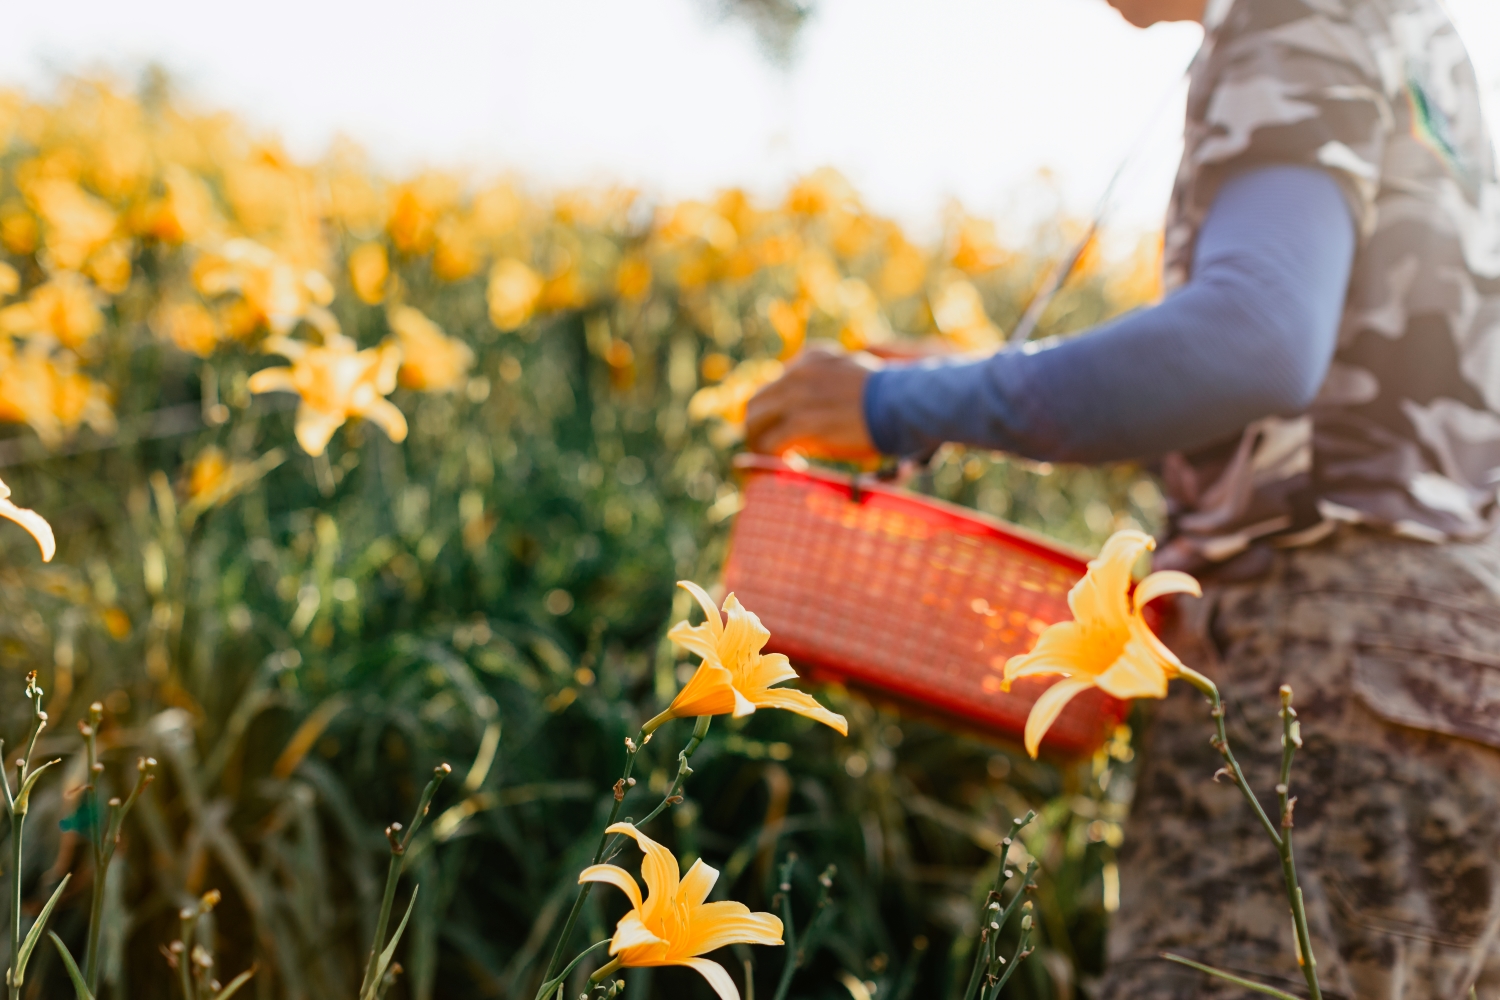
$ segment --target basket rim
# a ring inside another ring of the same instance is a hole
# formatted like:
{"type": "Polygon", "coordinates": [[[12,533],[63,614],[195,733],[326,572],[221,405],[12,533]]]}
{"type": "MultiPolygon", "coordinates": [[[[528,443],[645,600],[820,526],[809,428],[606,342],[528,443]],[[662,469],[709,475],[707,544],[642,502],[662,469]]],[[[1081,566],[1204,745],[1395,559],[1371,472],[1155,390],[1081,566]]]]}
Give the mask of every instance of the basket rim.
{"type": "Polygon", "coordinates": [[[744,479],[769,474],[781,479],[810,483],[833,489],[857,504],[879,497],[881,506],[893,507],[927,520],[938,514],[948,527],[964,534],[995,539],[1022,547],[1056,563],[1069,566],[1082,575],[1094,555],[997,517],[934,497],[911,493],[866,474],[851,475],[813,467],[798,467],[780,458],[743,452],[733,459],[733,470],[744,479]]]}

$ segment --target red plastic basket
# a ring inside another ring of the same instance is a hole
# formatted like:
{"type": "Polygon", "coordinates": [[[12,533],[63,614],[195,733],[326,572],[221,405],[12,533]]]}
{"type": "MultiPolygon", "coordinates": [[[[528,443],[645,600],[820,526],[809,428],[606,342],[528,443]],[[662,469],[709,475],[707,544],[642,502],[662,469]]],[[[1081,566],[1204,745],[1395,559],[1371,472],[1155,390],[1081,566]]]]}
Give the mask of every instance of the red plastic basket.
{"type": "MultiPolygon", "coordinates": [[[[1070,617],[1066,593],[1085,571],[1087,556],[964,508],[832,474],[796,470],[775,459],[742,455],[735,465],[744,477],[744,505],[734,525],[725,572],[726,587],[771,630],[770,651],[780,652],[817,677],[826,677],[939,713],[989,733],[1020,739],[1030,708],[1052,678],[1021,679],[1008,693],[1001,690],[1001,673],[1008,657],[1030,650],[1045,626],[1070,617]]],[[[1103,743],[1126,715],[1128,704],[1092,689],[1071,702],[1049,732],[1042,746],[1053,754],[1073,756],[1089,753],[1103,743]]]]}

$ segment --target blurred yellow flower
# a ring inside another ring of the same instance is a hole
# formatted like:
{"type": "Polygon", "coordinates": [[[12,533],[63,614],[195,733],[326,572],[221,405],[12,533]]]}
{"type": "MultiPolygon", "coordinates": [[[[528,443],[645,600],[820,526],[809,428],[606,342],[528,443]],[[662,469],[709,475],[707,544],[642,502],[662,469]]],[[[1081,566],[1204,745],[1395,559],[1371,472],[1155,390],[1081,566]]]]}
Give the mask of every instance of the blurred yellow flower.
{"type": "Polygon", "coordinates": [[[77,273],[64,271],[55,274],[51,280],[33,289],[26,300],[0,309],[0,333],[15,336],[47,336],[72,349],[80,348],[103,328],[104,319],[98,304],[99,294],[86,279],[77,273]]]}
{"type": "Polygon", "coordinates": [[[843,322],[839,335],[841,343],[850,350],[856,350],[890,341],[895,336],[882,312],[879,303],[873,292],[865,282],[856,278],[846,278],[838,285],[838,296],[843,322]]]}
{"type": "Polygon", "coordinates": [[[0,242],[10,251],[19,255],[31,254],[37,247],[39,236],[39,230],[36,218],[23,205],[16,201],[10,201],[0,206],[0,242]]]}
{"type": "Polygon", "coordinates": [[[1027,751],[1035,758],[1042,738],[1069,701],[1094,686],[1120,699],[1166,697],[1168,681],[1182,670],[1181,662],[1149,628],[1141,612],[1155,598],[1178,593],[1202,595],[1197,581],[1183,572],[1163,571],[1150,574],[1137,585],[1131,597],[1132,568],[1141,556],[1155,547],[1151,537],[1137,530],[1124,530],[1112,536],[1067,597],[1075,619],[1047,627],[1030,653],[1009,658],[1003,673],[1006,687],[1018,677],[1061,674],[1064,678],[1044,691],[1031,710],[1023,733],[1027,751]]]}
{"type": "Polygon", "coordinates": [[[393,189],[387,229],[397,250],[404,254],[415,255],[426,253],[432,247],[439,217],[457,204],[461,190],[458,180],[450,175],[434,171],[429,171],[393,189]]]}
{"type": "Polygon", "coordinates": [[[314,269],[299,267],[266,246],[245,238],[228,240],[217,252],[203,253],[193,267],[193,281],[199,292],[210,297],[228,293],[238,293],[249,307],[255,322],[265,324],[273,334],[285,334],[304,318],[325,334],[337,332],[337,323],[324,307],[333,299],[333,286],[323,274],[314,269]]]}
{"type": "Polygon", "coordinates": [[[351,251],[348,258],[348,267],[351,283],[359,299],[366,304],[372,305],[380,303],[384,298],[387,279],[390,273],[387,253],[383,243],[362,243],[351,251]]]}
{"type": "Polygon", "coordinates": [[[132,272],[132,246],[130,241],[117,239],[107,243],[91,256],[85,266],[86,273],[94,280],[101,290],[111,295],[120,295],[128,287],[132,272]]]}
{"type": "Polygon", "coordinates": [[[952,266],[971,275],[979,274],[996,268],[1007,262],[1009,255],[1000,246],[997,240],[994,223],[959,213],[950,240],[950,250],[949,259],[952,266]]]}
{"type": "Polygon", "coordinates": [[[888,241],[887,256],[877,279],[877,286],[880,293],[885,299],[901,299],[920,291],[926,279],[927,268],[925,258],[919,250],[897,232],[888,241]]]}
{"type": "Polygon", "coordinates": [[[229,478],[231,466],[224,452],[216,446],[209,446],[202,451],[194,461],[189,471],[187,482],[187,493],[189,500],[198,500],[215,492],[225,485],[229,478]]]}
{"type": "Polygon", "coordinates": [[[153,331],[182,350],[200,357],[209,357],[218,346],[222,338],[222,332],[219,324],[211,312],[199,302],[193,301],[164,302],[153,316],[151,324],[153,331]]]}
{"type": "Polygon", "coordinates": [[[934,321],[940,331],[964,350],[983,350],[999,346],[1002,340],[1002,334],[986,313],[980,293],[970,282],[961,279],[948,281],[931,301],[931,308],[934,321]]]}
{"type": "Polygon", "coordinates": [[[790,213],[816,217],[826,215],[836,210],[858,209],[858,197],[852,185],[836,169],[824,167],[799,180],[788,195],[785,206],[790,213]]]}
{"type": "Polygon", "coordinates": [[[393,343],[360,351],[349,338],[334,334],[320,347],[277,335],[266,342],[267,351],[292,359],[292,366],[263,369],[250,377],[249,389],[256,393],[281,391],[297,393],[301,398],[294,429],[298,442],[309,455],[323,454],[334,433],[350,418],[363,417],[382,429],[392,441],[399,442],[406,438],[407,425],[403,414],[384,397],[394,390],[401,357],[400,348],[393,343]]]}
{"type": "Polygon", "coordinates": [[[713,416],[734,425],[743,423],[748,403],[759,389],[779,379],[784,372],[782,361],[770,358],[744,360],[717,384],[700,389],[691,397],[688,407],[689,417],[697,422],[713,416]]]}
{"type": "Polygon", "coordinates": [[[115,237],[117,225],[116,215],[105,202],[87,193],[73,181],[57,178],[45,178],[26,184],[26,195],[44,224],[43,238],[53,266],[65,270],[79,270],[92,254],[115,237]]]}
{"type": "Polygon", "coordinates": [[[623,258],[617,270],[615,282],[617,291],[622,298],[631,301],[639,301],[650,291],[652,280],[652,268],[649,260],[643,253],[631,252],[623,258]]]}
{"type": "Polygon", "coordinates": [[[110,434],[116,429],[108,389],[76,370],[73,356],[66,353],[54,358],[46,341],[33,340],[18,354],[8,342],[0,353],[0,421],[28,424],[48,447],[55,447],[85,422],[99,434],[110,434]]]}
{"type": "Polygon", "coordinates": [[[44,562],[50,561],[55,553],[55,539],[50,525],[43,517],[32,510],[18,507],[10,500],[11,490],[4,482],[0,480],[0,516],[9,519],[23,527],[36,541],[40,548],[44,562]]]}
{"type": "Polygon", "coordinates": [[[605,883],[623,890],[633,907],[618,923],[609,948],[617,967],[685,966],[700,973],[722,1000],[741,1000],[736,984],[721,965],[700,956],[731,944],[783,945],[781,920],[771,913],[753,912],[736,901],[706,902],[720,873],[698,859],[684,876],[673,854],[628,823],[612,824],[606,832],[632,837],[643,851],[641,874],[648,893],[644,897],[635,878],[618,866],[605,864],[588,867],[580,874],[579,883],[605,883]]]}
{"type": "Polygon", "coordinates": [[[398,376],[401,385],[417,390],[439,392],[453,391],[465,385],[475,357],[471,347],[459,340],[448,336],[432,321],[415,308],[397,305],[390,310],[389,321],[402,349],[402,361],[398,376]]]}
{"type": "Polygon", "coordinates": [[[0,261],[0,298],[8,297],[15,294],[20,289],[20,276],[12,265],[0,261]]]}
{"type": "Polygon", "coordinates": [[[800,298],[793,303],[777,298],[770,303],[767,313],[770,323],[782,342],[778,357],[783,361],[788,360],[799,353],[805,341],[808,321],[811,310],[811,304],[808,300],[800,298]]]}
{"type": "Polygon", "coordinates": [[[487,292],[487,298],[490,320],[501,331],[512,331],[524,325],[531,319],[543,291],[543,283],[539,275],[524,263],[513,258],[506,258],[497,262],[491,270],[487,292]]]}
{"type": "Polygon", "coordinates": [[[670,630],[667,637],[703,658],[696,672],[671,703],[660,719],[725,714],[744,717],[760,708],[782,708],[818,721],[847,736],[846,718],[827,709],[806,692],[772,686],[798,677],[785,655],[760,653],[771,635],[756,616],[741,605],[732,593],[726,598],[722,610],[727,622],[706,592],[692,581],[679,581],[679,585],[691,593],[705,612],[706,622],[695,627],[681,621],[670,630]]]}
{"type": "Polygon", "coordinates": [[[436,240],[432,258],[433,273],[443,281],[461,281],[479,270],[483,260],[477,235],[466,220],[451,215],[442,219],[436,226],[436,240]]]}
{"type": "Polygon", "coordinates": [[[205,182],[180,164],[168,164],[163,171],[164,196],[145,205],[133,218],[133,228],[139,235],[152,237],[165,243],[176,244],[199,240],[207,236],[214,218],[213,197],[205,182]]]}

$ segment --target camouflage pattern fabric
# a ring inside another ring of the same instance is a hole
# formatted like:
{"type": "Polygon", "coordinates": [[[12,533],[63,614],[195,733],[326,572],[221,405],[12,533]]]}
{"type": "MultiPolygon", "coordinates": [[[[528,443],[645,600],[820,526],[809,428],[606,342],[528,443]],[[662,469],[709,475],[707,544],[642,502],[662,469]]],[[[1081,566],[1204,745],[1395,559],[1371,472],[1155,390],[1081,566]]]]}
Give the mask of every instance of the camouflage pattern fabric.
{"type": "Polygon", "coordinates": [[[1186,281],[1197,233],[1223,179],[1241,168],[1277,163],[1322,166],[1341,183],[1358,227],[1358,247],[1334,362],[1309,413],[1274,416],[1254,423],[1238,438],[1166,460],[1162,472],[1172,504],[1172,536],[1157,564],[1192,571],[1240,556],[1263,570],[1272,547],[1316,542],[1340,522],[1370,523],[1403,536],[1431,541],[1484,537],[1497,520],[1496,484],[1500,466],[1500,193],[1491,141],[1481,116],[1478,87],[1466,51],[1437,0],[1210,0],[1205,42],[1191,69],[1184,151],[1167,223],[1164,266],[1169,291],[1186,281]]]}
{"type": "MultiPolygon", "coordinates": [[[[1231,745],[1272,814],[1280,755],[1279,685],[1293,685],[1305,743],[1294,764],[1295,848],[1322,983],[1328,996],[1365,1000],[1461,1000],[1476,982],[1480,998],[1500,996],[1500,543],[1433,545],[1346,525],[1320,545],[1277,553],[1268,574],[1255,581],[1208,584],[1203,600],[1183,600],[1164,636],[1186,663],[1214,678],[1225,696],[1231,745]]],[[[1255,994],[1155,957],[1169,950],[1305,996],[1277,854],[1236,787],[1210,779],[1223,762],[1212,748],[1206,699],[1180,681],[1154,709],[1121,858],[1122,904],[1109,942],[1110,962],[1100,993],[1105,1000],[1185,1000],[1198,997],[1249,998],[1255,994]]]]}

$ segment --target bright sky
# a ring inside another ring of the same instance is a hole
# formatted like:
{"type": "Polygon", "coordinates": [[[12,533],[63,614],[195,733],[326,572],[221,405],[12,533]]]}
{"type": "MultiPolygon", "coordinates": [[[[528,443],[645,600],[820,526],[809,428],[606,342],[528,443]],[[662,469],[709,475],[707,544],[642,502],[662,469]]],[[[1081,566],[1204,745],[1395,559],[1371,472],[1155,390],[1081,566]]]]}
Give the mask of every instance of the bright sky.
{"type": "MultiPolygon", "coordinates": [[[[11,6],[0,39],[0,80],[44,87],[60,73],[102,67],[133,75],[148,60],[167,65],[194,100],[239,111],[311,156],[339,132],[350,134],[395,169],[431,164],[514,169],[542,187],[618,179],[663,196],[699,195],[732,183],[775,193],[797,172],[832,163],[852,178],[872,206],[930,233],[946,200],[956,196],[972,210],[1009,219],[1045,217],[1059,196],[1073,211],[1087,211],[1188,62],[1202,33],[1195,25],[1164,25],[1141,33],[1129,27],[1101,0],[822,0],[789,68],[769,64],[744,26],[713,19],[704,0],[433,0],[420,5],[392,0],[260,0],[253,6],[195,0],[51,0],[11,6]],[[1043,167],[1054,170],[1055,189],[1035,179],[1043,167]]],[[[1159,219],[1170,184],[1181,104],[1166,108],[1120,192],[1121,226],[1147,226],[1159,219]]],[[[1448,0],[1486,84],[1492,119],[1500,119],[1500,4],[1492,0],[1448,0]]]]}

